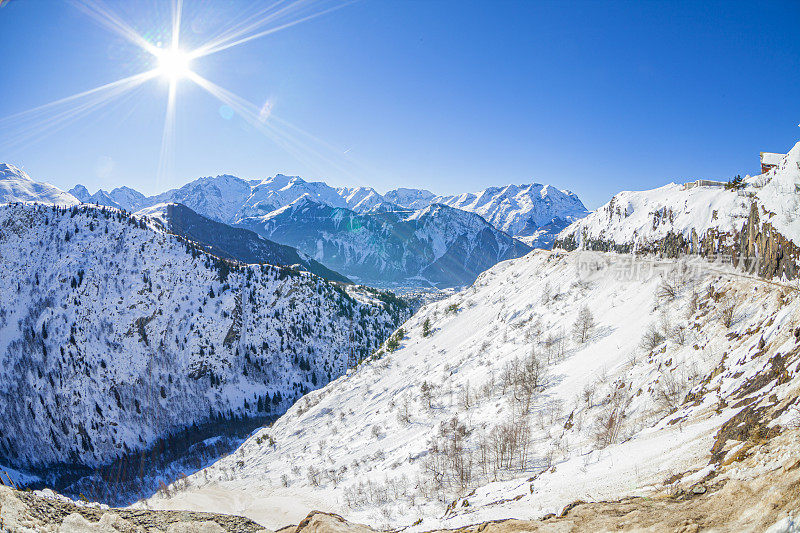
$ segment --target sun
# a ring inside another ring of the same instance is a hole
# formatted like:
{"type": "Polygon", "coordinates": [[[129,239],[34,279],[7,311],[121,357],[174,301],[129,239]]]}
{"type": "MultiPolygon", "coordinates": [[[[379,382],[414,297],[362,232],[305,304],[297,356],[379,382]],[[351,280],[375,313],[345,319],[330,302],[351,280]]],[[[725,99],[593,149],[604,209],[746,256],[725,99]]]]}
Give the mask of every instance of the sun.
{"type": "Polygon", "coordinates": [[[181,78],[187,77],[191,72],[191,55],[188,53],[178,48],[160,48],[155,53],[158,64],[157,69],[160,75],[167,78],[171,81],[175,81],[181,78]]]}

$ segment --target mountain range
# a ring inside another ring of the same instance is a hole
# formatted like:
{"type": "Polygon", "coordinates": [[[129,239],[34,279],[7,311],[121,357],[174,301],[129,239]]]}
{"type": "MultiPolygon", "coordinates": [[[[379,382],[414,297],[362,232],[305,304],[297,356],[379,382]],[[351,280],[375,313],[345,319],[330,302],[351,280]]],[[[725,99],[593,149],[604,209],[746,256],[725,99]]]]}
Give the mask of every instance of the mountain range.
{"type": "Polygon", "coordinates": [[[500,261],[521,256],[530,251],[528,246],[493,227],[478,215],[438,204],[417,211],[397,210],[360,214],[346,208],[338,208],[316,202],[304,195],[294,202],[265,216],[242,219],[239,223],[268,238],[294,246],[330,267],[364,283],[374,285],[434,285],[442,287],[469,284],[484,270],[500,261]]]}
{"type": "Polygon", "coordinates": [[[318,203],[332,207],[345,208],[360,214],[393,209],[420,210],[435,204],[441,204],[480,215],[496,228],[516,237],[527,237],[535,234],[537,229],[559,220],[565,225],[589,213],[574,193],[547,185],[535,184],[491,187],[479,192],[448,196],[438,196],[426,190],[402,188],[388,191],[384,196],[369,187],[348,187],[334,188],[322,182],[308,182],[299,177],[280,174],[263,180],[246,180],[230,175],[200,178],[181,187],[148,198],[126,186],[108,192],[101,190],[92,195],[81,184],[68,191],[82,202],[109,205],[131,211],[159,203],[181,203],[206,216],[225,223],[234,224],[244,219],[266,215],[305,196],[318,203]]]}
{"type": "MultiPolygon", "coordinates": [[[[336,281],[351,280],[384,287],[453,287],[471,283],[480,272],[500,261],[527,254],[532,247],[550,247],[557,233],[572,221],[588,213],[575,194],[539,184],[490,188],[478,193],[439,197],[423,189],[395,189],[383,196],[370,187],[334,187],[281,174],[262,180],[246,180],[230,175],[201,178],[176,189],[148,197],[128,187],[92,193],[79,184],[66,193],[49,189],[40,198],[44,203],[82,203],[100,205],[143,214],[160,213],[166,217],[193,217],[193,233],[188,234],[189,224],[164,220],[173,230],[200,243],[200,225],[207,240],[214,234],[213,243],[206,241],[207,249],[244,262],[259,260],[297,266],[336,281]],[[259,244],[252,233],[233,232],[209,222],[251,230],[265,241],[259,244]],[[219,239],[236,239],[239,244],[226,243],[219,239]],[[254,255],[244,250],[261,249],[254,255]],[[195,215],[208,219],[201,224],[195,215]],[[165,208],[166,204],[188,208],[165,208]],[[292,252],[280,245],[297,249],[292,252]]],[[[35,183],[27,175],[9,166],[7,188],[13,180],[15,191],[31,190],[35,183]]],[[[38,198],[31,194],[6,194],[8,200],[38,198]]]]}

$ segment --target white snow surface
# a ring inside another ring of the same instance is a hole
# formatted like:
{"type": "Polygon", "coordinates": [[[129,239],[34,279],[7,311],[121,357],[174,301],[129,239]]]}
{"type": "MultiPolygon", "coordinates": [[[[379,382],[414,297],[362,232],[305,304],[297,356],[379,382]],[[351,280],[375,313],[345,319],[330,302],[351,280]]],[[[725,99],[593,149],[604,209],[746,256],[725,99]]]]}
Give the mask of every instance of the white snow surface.
{"type": "Polygon", "coordinates": [[[33,181],[27,173],[12,165],[0,162],[0,203],[33,202],[65,206],[71,206],[80,203],[77,198],[49,184],[33,181]]]}
{"type": "Polygon", "coordinates": [[[477,193],[468,193],[456,196],[438,197],[432,201],[479,214],[496,227],[512,235],[531,235],[536,229],[549,223],[554,219],[558,218],[569,222],[586,216],[589,212],[574,193],[551,186],[534,183],[526,185],[509,185],[502,187],[491,187],[477,193]]]}
{"type": "MultiPolygon", "coordinates": [[[[472,287],[424,307],[403,325],[405,335],[396,351],[380,353],[354,370],[300,400],[272,426],[255,433],[236,452],[189,478],[189,484],[169,497],[155,496],[147,502],[156,508],[185,508],[244,514],[273,529],[302,519],[312,508],[336,512],[353,521],[380,527],[405,527],[422,518],[410,531],[459,526],[510,517],[534,519],[560,510],[575,500],[604,500],[652,492],[674,474],[700,472],[708,466],[714,433],[739,409],[731,407],[741,386],[769,367],[772,354],[794,348],[798,306],[796,293],[699,260],[691,264],[593,252],[535,251],[522,258],[500,263],[481,275],[472,287]],[[472,478],[463,486],[447,476],[439,488],[430,475],[432,439],[455,417],[465,428],[464,446],[472,460],[472,478]],[[530,427],[530,451],[525,459],[495,473],[481,471],[481,443],[514,419],[510,427],[530,427]],[[543,365],[545,378],[526,413],[503,377],[514,367],[533,356],[543,365]],[[571,329],[585,307],[597,323],[583,344],[571,329]],[[625,414],[610,442],[601,442],[605,421],[619,411],[625,414]],[[653,348],[643,347],[643,335],[651,326],[670,333],[653,348]],[[729,328],[720,319],[724,302],[733,302],[735,319],[729,328]],[[665,279],[677,289],[674,299],[658,298],[665,279]],[[430,320],[432,336],[422,336],[424,321],[430,320]],[[682,403],[688,392],[696,393],[699,401],[682,403]],[[430,407],[422,391],[431,386],[430,407]],[[729,398],[728,407],[718,408],[722,398],[729,398]],[[675,410],[662,398],[675,398],[675,410]],[[758,350],[761,337],[770,349],[758,350]],[[673,334],[679,326],[683,339],[673,334]]],[[[796,379],[758,396],[755,406],[771,392],[782,398],[797,384],[796,379]]]]}

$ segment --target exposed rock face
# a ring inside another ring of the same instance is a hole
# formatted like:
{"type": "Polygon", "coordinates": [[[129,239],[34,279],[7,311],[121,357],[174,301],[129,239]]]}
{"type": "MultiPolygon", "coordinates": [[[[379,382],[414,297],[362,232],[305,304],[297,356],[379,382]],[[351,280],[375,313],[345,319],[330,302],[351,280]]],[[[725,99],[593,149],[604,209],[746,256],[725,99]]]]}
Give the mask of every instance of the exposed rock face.
{"type": "Polygon", "coordinates": [[[251,520],[242,517],[219,514],[181,511],[154,511],[119,509],[78,505],[64,498],[54,497],[50,498],[14,490],[0,485],[0,531],[20,533],[49,532],[89,533],[102,532],[195,533],[259,533],[268,531],[251,520]]]}
{"type": "MultiPolygon", "coordinates": [[[[800,256],[800,248],[794,242],[780,234],[769,222],[760,222],[760,218],[767,212],[755,202],[752,202],[748,216],[741,229],[732,233],[718,231],[714,228],[710,228],[700,236],[694,228],[688,238],[682,234],[670,232],[663,238],[650,242],[643,243],[617,242],[610,240],[593,238],[584,235],[579,246],[583,249],[597,251],[611,251],[619,253],[654,254],[662,257],[673,258],[693,254],[712,259],[722,256],[729,257],[733,265],[764,278],[780,278],[795,279],[798,275],[798,260],[800,256]]],[[[561,234],[554,244],[554,248],[560,248],[570,251],[579,248],[576,234],[561,234]]],[[[653,223],[654,227],[670,219],[671,214],[669,209],[653,213],[653,223]]]]}

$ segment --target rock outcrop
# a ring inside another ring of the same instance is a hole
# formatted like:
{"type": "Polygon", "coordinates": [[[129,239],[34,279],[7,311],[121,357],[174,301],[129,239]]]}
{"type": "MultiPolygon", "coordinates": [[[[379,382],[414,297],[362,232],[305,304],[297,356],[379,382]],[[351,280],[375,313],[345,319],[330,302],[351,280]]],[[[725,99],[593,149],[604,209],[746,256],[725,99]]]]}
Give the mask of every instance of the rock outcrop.
{"type": "Polygon", "coordinates": [[[268,533],[265,528],[246,518],[230,515],[182,511],[156,511],[119,509],[91,505],[81,505],[59,496],[48,497],[26,492],[20,492],[8,487],[0,486],[0,531],[18,533],[50,532],[79,533],[139,532],[158,533],[268,533]]]}
{"type": "MultiPolygon", "coordinates": [[[[581,248],[586,250],[623,253],[652,254],[662,257],[675,258],[692,254],[712,260],[722,258],[747,272],[766,278],[777,278],[796,279],[799,273],[800,247],[777,231],[770,223],[761,221],[762,216],[767,213],[764,208],[752,201],[748,217],[739,231],[721,232],[712,227],[700,235],[694,228],[688,237],[683,234],[670,231],[662,238],[651,241],[634,243],[595,238],[585,235],[579,241],[574,233],[561,234],[554,244],[554,247],[570,251],[581,248]]],[[[671,216],[668,211],[662,212],[655,212],[653,222],[656,226],[662,218],[671,216]]]]}

